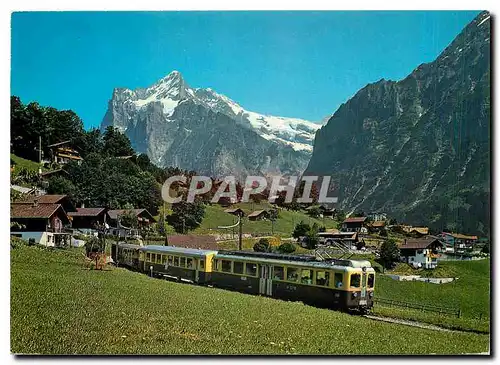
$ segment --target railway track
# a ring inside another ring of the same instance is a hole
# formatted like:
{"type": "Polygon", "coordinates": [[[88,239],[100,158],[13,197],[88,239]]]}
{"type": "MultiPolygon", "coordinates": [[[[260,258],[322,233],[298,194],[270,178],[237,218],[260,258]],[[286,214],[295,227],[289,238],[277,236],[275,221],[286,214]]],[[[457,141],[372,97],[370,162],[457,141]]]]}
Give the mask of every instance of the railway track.
{"type": "Polygon", "coordinates": [[[400,324],[414,327],[433,330],[447,332],[463,333],[468,332],[472,331],[455,330],[435,325],[427,323],[409,320],[400,319],[388,317],[378,316],[373,315],[369,314],[365,314],[361,316],[369,319],[374,320],[390,323],[400,324]]]}

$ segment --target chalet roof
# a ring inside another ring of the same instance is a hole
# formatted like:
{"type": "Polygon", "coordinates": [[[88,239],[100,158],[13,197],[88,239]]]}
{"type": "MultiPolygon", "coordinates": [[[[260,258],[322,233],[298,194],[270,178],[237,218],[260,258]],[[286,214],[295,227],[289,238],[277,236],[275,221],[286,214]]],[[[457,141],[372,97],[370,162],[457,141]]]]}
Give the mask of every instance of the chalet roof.
{"type": "Polygon", "coordinates": [[[253,212],[248,215],[249,219],[251,217],[257,217],[264,213],[266,214],[270,213],[266,210],[258,210],[253,212]]]}
{"type": "Polygon", "coordinates": [[[67,195],[57,195],[48,194],[44,195],[36,196],[31,196],[27,197],[23,200],[15,203],[20,204],[32,204],[36,201],[40,204],[57,204],[59,203],[66,198],[67,198],[67,195]]]}
{"type": "Polygon", "coordinates": [[[43,177],[53,175],[51,174],[64,173],[68,175],[70,174],[66,171],[62,169],[57,169],[50,171],[42,172],[41,176],[43,177]]]}
{"type": "Polygon", "coordinates": [[[66,217],[64,210],[60,204],[39,204],[35,206],[27,204],[11,203],[11,213],[10,211],[11,218],[19,218],[36,219],[51,218],[60,208],[63,212],[66,217]]]}
{"type": "Polygon", "coordinates": [[[148,215],[150,220],[155,221],[153,217],[147,210],[142,208],[143,209],[122,209],[110,210],[108,211],[108,215],[112,220],[116,220],[119,216],[125,214],[130,211],[131,211],[136,215],[134,216],[138,216],[145,213],[148,215]]]}
{"type": "Polygon", "coordinates": [[[358,236],[358,232],[321,232],[317,234],[319,237],[323,237],[327,238],[345,240],[352,240],[357,241],[358,236]]]}
{"type": "Polygon", "coordinates": [[[429,232],[429,228],[427,227],[413,227],[410,229],[410,233],[412,232],[416,232],[421,234],[423,235],[427,235],[429,232]]]}
{"type": "Polygon", "coordinates": [[[68,140],[66,141],[60,142],[52,144],[47,146],[48,148],[55,147],[67,144],[71,142],[72,141],[68,140]]]}
{"type": "Polygon", "coordinates": [[[218,249],[216,240],[214,236],[206,235],[170,235],[167,237],[169,246],[182,247],[194,249],[216,250],[218,249]]]}
{"type": "Polygon", "coordinates": [[[443,245],[437,238],[433,237],[429,237],[429,238],[418,239],[408,240],[400,246],[400,249],[404,250],[405,249],[424,249],[428,247],[432,244],[437,242],[440,246],[444,246],[443,245]]]}
{"type": "Polygon", "coordinates": [[[386,222],[384,221],[375,221],[371,223],[371,227],[384,227],[386,224],[386,222]]]}
{"type": "Polygon", "coordinates": [[[462,234],[456,233],[446,233],[457,239],[475,240],[477,239],[477,236],[470,236],[462,234]]]}
{"type": "Polygon", "coordinates": [[[73,217],[77,216],[86,217],[93,217],[97,216],[102,213],[106,209],[101,207],[99,208],[100,207],[96,208],[77,208],[77,212],[68,212],[68,215],[73,217]]]}
{"type": "Polygon", "coordinates": [[[230,209],[225,209],[224,212],[231,214],[237,215],[240,214],[245,215],[243,210],[240,208],[228,208],[230,209]]]}
{"type": "Polygon", "coordinates": [[[367,217],[349,217],[344,220],[343,223],[355,223],[364,222],[366,221],[367,217]]]}

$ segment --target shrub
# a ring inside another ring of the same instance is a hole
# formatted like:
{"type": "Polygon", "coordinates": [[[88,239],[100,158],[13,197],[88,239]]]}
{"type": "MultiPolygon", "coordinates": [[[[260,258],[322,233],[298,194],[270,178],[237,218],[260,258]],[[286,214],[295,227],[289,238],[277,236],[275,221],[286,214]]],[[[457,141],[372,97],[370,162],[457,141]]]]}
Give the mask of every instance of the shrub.
{"type": "Polygon", "coordinates": [[[396,243],[393,239],[385,240],[381,246],[380,251],[380,257],[379,261],[384,267],[389,269],[393,267],[394,263],[398,262],[400,255],[400,251],[396,243]]]}
{"type": "Polygon", "coordinates": [[[300,237],[305,236],[308,231],[310,230],[310,226],[306,223],[302,221],[296,225],[292,234],[292,238],[293,237],[297,239],[300,237]]]}
{"type": "Polygon", "coordinates": [[[278,247],[278,252],[285,254],[291,253],[295,252],[296,248],[296,247],[293,243],[289,242],[285,242],[278,247]]]}
{"type": "Polygon", "coordinates": [[[269,240],[265,238],[261,238],[258,242],[254,244],[253,249],[256,252],[269,252],[270,250],[270,245],[269,240]]]}

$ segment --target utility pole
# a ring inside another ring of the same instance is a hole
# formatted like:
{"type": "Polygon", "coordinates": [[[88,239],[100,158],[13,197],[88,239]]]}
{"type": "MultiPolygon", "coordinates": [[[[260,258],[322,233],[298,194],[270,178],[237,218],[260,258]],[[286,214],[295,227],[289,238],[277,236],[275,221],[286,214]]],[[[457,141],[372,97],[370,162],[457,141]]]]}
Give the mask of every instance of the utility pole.
{"type": "Polygon", "coordinates": [[[166,225],[166,204],[164,200],[163,207],[163,226],[165,237],[165,239],[164,246],[168,246],[168,239],[166,225]]]}
{"type": "Polygon", "coordinates": [[[239,216],[239,234],[238,245],[240,252],[242,249],[242,226],[243,218],[241,213],[239,216]]]}
{"type": "Polygon", "coordinates": [[[42,173],[41,165],[42,163],[42,152],[41,139],[41,135],[39,135],[39,171],[38,171],[40,176],[42,173]]]}

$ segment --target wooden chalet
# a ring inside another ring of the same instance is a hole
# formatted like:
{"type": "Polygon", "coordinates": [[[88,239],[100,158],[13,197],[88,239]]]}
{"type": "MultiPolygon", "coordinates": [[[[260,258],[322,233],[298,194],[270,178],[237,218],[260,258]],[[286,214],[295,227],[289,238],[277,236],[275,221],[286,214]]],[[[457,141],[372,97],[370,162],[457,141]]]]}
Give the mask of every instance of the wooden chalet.
{"type": "Polygon", "coordinates": [[[364,227],[367,217],[349,217],[344,220],[342,224],[342,229],[340,229],[344,232],[360,232],[367,228],[364,227]]]}
{"type": "Polygon", "coordinates": [[[318,209],[320,213],[320,217],[328,217],[333,219],[334,218],[336,213],[336,209],[332,207],[332,208],[329,207],[325,205],[318,205],[320,206],[314,205],[316,206],[309,206],[306,208],[305,209],[308,214],[313,210],[317,208],[318,209]]]}
{"type": "Polygon", "coordinates": [[[97,227],[102,226],[106,223],[107,218],[107,214],[106,209],[101,207],[97,208],[85,208],[77,208],[75,212],[68,212],[68,216],[72,219],[72,228],[77,229],[97,229],[97,227]]]}
{"type": "Polygon", "coordinates": [[[144,227],[148,226],[156,221],[152,215],[145,209],[118,209],[116,210],[109,210],[107,213],[109,220],[110,225],[118,228],[118,221],[120,216],[126,214],[131,210],[138,220],[139,227],[144,227]]]}
{"type": "Polygon", "coordinates": [[[62,205],[60,204],[49,204],[51,203],[41,204],[36,202],[32,204],[20,203],[11,203],[11,222],[16,222],[24,227],[22,228],[15,228],[13,230],[39,232],[44,232],[48,231],[53,232],[62,232],[64,228],[70,225],[70,221],[62,205]]]}
{"type": "Polygon", "coordinates": [[[385,229],[386,225],[386,222],[384,221],[374,221],[367,224],[368,231],[373,232],[379,232],[384,229],[385,229]]]}
{"type": "Polygon", "coordinates": [[[415,267],[430,268],[435,268],[437,265],[437,260],[445,245],[436,237],[431,236],[426,238],[414,239],[405,240],[403,244],[400,247],[401,256],[405,262],[415,267]]]}
{"type": "Polygon", "coordinates": [[[41,205],[42,204],[60,204],[64,208],[65,212],[73,212],[77,210],[67,195],[45,194],[46,195],[32,196],[28,196],[15,204],[25,204],[32,205],[36,203],[41,205]]]}
{"type": "Polygon", "coordinates": [[[270,217],[270,213],[266,210],[258,210],[249,214],[248,217],[249,220],[254,221],[269,219],[270,217]]]}
{"type": "Polygon", "coordinates": [[[80,156],[79,152],[71,147],[71,141],[67,140],[62,142],[57,143],[47,146],[51,152],[51,161],[60,164],[65,164],[71,161],[75,161],[80,163],[83,160],[80,156]]]}

